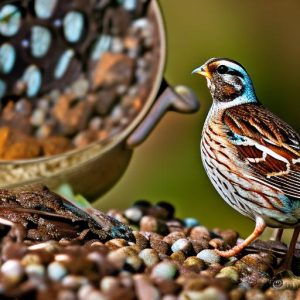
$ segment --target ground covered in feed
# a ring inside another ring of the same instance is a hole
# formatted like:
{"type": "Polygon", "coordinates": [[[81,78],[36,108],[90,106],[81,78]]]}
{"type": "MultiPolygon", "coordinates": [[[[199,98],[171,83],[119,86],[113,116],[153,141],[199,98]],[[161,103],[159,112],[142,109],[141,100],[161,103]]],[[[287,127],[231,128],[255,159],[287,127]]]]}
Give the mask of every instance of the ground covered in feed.
{"type": "MultiPolygon", "coordinates": [[[[235,258],[223,259],[215,253],[214,248],[226,250],[242,241],[238,233],[232,230],[208,229],[193,218],[180,219],[175,217],[175,210],[172,205],[162,202],[153,205],[146,201],[138,201],[124,211],[111,210],[107,214],[132,227],[133,238],[112,238],[110,234],[98,237],[94,234],[87,234],[91,227],[78,237],[64,238],[59,235],[51,235],[58,239],[38,241],[27,233],[33,229],[27,226],[24,239],[16,238],[15,230],[4,226],[1,230],[1,241],[0,294],[1,299],[25,299],[94,300],[132,300],[136,299],[147,300],[164,299],[162,300],[227,299],[300,299],[300,290],[294,289],[283,279],[273,277],[274,271],[281,261],[286,251],[286,246],[278,242],[265,242],[259,241],[235,258]]],[[[51,224],[56,224],[54,218],[51,224]]],[[[47,230],[52,231],[48,225],[47,230]]]]}

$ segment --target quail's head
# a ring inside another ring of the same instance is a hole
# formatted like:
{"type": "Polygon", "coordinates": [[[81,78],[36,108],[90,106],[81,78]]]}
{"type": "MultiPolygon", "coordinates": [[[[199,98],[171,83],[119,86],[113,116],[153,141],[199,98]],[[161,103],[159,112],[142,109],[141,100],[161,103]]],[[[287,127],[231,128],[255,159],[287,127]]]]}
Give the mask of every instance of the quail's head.
{"type": "Polygon", "coordinates": [[[202,75],[206,77],[209,89],[214,101],[221,102],[228,102],[236,99],[237,98],[242,97],[246,100],[251,100],[256,99],[255,92],[252,83],[251,79],[244,67],[240,64],[232,60],[223,58],[212,58],[200,67],[194,70],[193,73],[202,75]]]}

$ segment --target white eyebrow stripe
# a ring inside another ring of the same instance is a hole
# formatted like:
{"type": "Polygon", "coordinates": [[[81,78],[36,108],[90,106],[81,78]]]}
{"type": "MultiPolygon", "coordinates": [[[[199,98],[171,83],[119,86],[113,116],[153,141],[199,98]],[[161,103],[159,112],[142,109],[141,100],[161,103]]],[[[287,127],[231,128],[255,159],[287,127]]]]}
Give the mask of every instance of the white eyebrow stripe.
{"type": "Polygon", "coordinates": [[[239,65],[229,61],[225,60],[220,60],[219,63],[219,65],[224,65],[234,70],[236,70],[240,72],[241,74],[245,75],[246,73],[246,71],[239,65]]]}

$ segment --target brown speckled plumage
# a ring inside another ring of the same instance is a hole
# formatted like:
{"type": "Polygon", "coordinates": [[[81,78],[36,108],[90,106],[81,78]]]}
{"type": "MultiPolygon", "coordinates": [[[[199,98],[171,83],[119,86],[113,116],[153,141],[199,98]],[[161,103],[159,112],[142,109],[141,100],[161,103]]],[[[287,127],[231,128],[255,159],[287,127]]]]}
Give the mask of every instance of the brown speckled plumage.
{"type": "Polygon", "coordinates": [[[295,236],[299,234],[300,212],[300,136],[294,129],[268,110],[258,101],[249,75],[241,65],[231,60],[225,59],[212,59],[193,72],[205,76],[213,99],[213,103],[204,126],[201,143],[201,156],[206,171],[213,185],[226,202],[238,211],[256,222],[256,227],[252,234],[241,244],[228,251],[216,251],[221,255],[225,257],[236,255],[258,237],[264,230],[266,226],[281,228],[296,228],[294,237],[291,244],[287,260],[282,267],[286,269],[290,267],[296,239],[295,236]]]}

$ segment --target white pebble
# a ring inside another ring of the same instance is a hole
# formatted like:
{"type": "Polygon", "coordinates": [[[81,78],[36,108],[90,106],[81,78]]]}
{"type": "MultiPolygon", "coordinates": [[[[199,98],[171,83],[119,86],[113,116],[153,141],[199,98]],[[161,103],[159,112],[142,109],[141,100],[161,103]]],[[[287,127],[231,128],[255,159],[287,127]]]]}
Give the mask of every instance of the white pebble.
{"type": "Polygon", "coordinates": [[[71,275],[67,275],[67,276],[63,278],[62,283],[63,286],[66,287],[71,288],[71,289],[80,287],[80,286],[88,284],[88,279],[82,276],[71,275]]]}
{"type": "Polygon", "coordinates": [[[89,294],[90,294],[96,289],[93,286],[89,285],[85,285],[81,287],[80,288],[78,291],[78,299],[81,300],[86,300],[89,294]]]}
{"type": "Polygon", "coordinates": [[[190,242],[186,239],[185,238],[181,238],[174,242],[172,246],[171,245],[171,250],[174,252],[182,251],[186,249],[190,246],[190,242]]]}
{"type": "Polygon", "coordinates": [[[30,277],[44,277],[45,275],[45,267],[43,265],[37,264],[31,264],[27,266],[26,266],[25,270],[26,274],[30,277]]]}
{"type": "Polygon", "coordinates": [[[58,262],[53,262],[48,265],[48,276],[51,280],[55,281],[59,281],[60,280],[64,277],[65,277],[68,272],[64,265],[58,262]]]}
{"type": "Polygon", "coordinates": [[[213,250],[209,249],[205,249],[203,250],[197,254],[197,257],[205,262],[209,264],[219,263],[220,261],[220,256],[213,250]]]}
{"type": "Polygon", "coordinates": [[[22,267],[21,263],[17,260],[7,260],[1,267],[1,272],[4,276],[6,278],[15,283],[17,283],[22,277],[24,273],[23,267],[22,267]]]}
{"type": "Polygon", "coordinates": [[[124,213],[125,217],[129,220],[135,222],[139,222],[141,219],[143,215],[142,211],[139,208],[135,207],[130,207],[132,208],[128,208],[124,213]]]}
{"type": "Polygon", "coordinates": [[[93,291],[89,294],[85,300],[107,300],[107,297],[104,296],[103,293],[100,292],[100,291],[94,290],[96,291],[93,291]]]}
{"type": "Polygon", "coordinates": [[[101,291],[106,292],[108,292],[113,289],[117,289],[119,286],[119,282],[117,278],[111,276],[107,276],[103,278],[100,285],[101,289],[101,291]]]}

